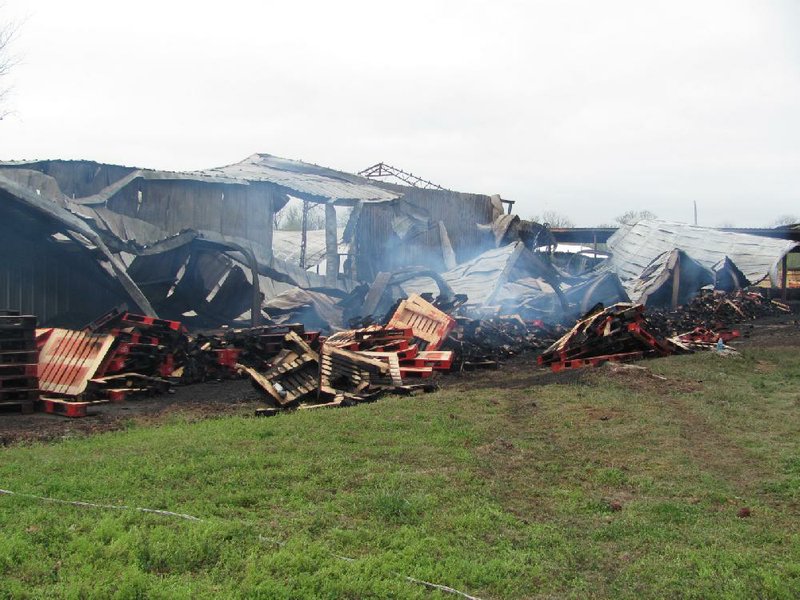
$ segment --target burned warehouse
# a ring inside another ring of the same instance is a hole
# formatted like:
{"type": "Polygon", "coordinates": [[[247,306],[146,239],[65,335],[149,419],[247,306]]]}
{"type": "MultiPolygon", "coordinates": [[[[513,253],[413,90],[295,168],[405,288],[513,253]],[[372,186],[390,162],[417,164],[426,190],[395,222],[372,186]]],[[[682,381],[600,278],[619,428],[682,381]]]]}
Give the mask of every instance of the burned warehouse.
{"type": "Polygon", "coordinates": [[[19,363],[29,365],[39,378],[14,391],[44,402],[45,410],[80,415],[90,404],[136,392],[156,393],[174,384],[248,375],[273,409],[333,405],[369,399],[384,390],[407,391],[439,371],[495,366],[502,358],[526,351],[539,353],[539,362],[556,370],[691,351],[734,337],[730,324],[785,306],[746,289],[763,281],[778,281],[778,265],[799,244],[790,237],[772,238],[644,219],[618,228],[599,255],[596,247],[580,264],[559,239],[559,231],[512,214],[513,203],[496,195],[460,193],[437,187],[391,183],[368,176],[387,167],[357,175],[258,153],[238,163],[202,171],[168,172],[81,161],[19,161],[0,163],[0,228],[5,260],[0,265],[0,302],[10,329],[19,328],[19,363]],[[275,228],[289,205],[301,206],[301,226],[292,231],[275,228]],[[323,215],[316,230],[309,226],[311,210],[323,215]],[[79,375],[61,366],[80,364],[79,375]]]}

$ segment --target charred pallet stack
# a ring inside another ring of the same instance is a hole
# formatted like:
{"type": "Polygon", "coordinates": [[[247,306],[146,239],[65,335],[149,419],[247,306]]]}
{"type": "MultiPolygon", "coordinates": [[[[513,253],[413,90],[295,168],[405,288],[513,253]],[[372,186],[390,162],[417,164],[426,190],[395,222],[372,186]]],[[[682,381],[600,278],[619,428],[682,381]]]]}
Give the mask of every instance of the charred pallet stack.
{"type": "Polygon", "coordinates": [[[28,413],[33,412],[38,393],[38,352],[36,344],[36,328],[37,320],[35,316],[21,315],[16,311],[0,310],[0,413],[11,412],[28,413]]]}
{"type": "Polygon", "coordinates": [[[228,329],[206,332],[189,338],[184,364],[175,374],[184,383],[192,383],[214,379],[224,379],[238,376],[243,366],[257,372],[270,368],[282,351],[287,350],[287,339],[291,343],[298,337],[315,352],[319,350],[320,336],[319,331],[307,332],[302,324],[287,324],[241,329],[228,329]]]}
{"type": "Polygon", "coordinates": [[[539,320],[525,321],[518,315],[480,320],[458,318],[456,327],[447,340],[446,346],[454,351],[456,367],[460,370],[471,370],[483,368],[497,369],[501,361],[522,353],[540,351],[552,345],[563,332],[563,328],[556,326],[549,326],[539,320]]]}
{"type": "Polygon", "coordinates": [[[306,331],[303,324],[297,323],[293,324],[265,326],[253,328],[228,330],[217,333],[216,338],[224,340],[227,346],[239,349],[241,353],[239,362],[258,368],[268,362],[283,350],[286,335],[292,332],[304,340],[309,346],[314,347],[318,345],[320,335],[318,331],[306,331]]]}
{"type": "Polygon", "coordinates": [[[284,335],[283,348],[275,359],[273,365],[265,373],[261,373],[255,368],[245,366],[241,367],[251,378],[255,386],[267,394],[272,403],[281,408],[287,407],[306,397],[316,393],[319,389],[319,375],[320,361],[319,354],[311,348],[299,334],[294,331],[290,331],[284,335]]]}
{"type": "Polygon", "coordinates": [[[175,367],[176,357],[185,337],[180,323],[135,314],[116,309],[104,315],[82,330],[50,329],[39,330],[38,339],[41,346],[40,365],[40,391],[39,408],[45,412],[71,417],[85,417],[91,407],[108,402],[118,402],[136,397],[149,396],[166,391],[170,386],[168,379],[175,367]]]}
{"type": "Polygon", "coordinates": [[[570,331],[541,354],[537,359],[538,365],[549,366],[555,372],[570,369],[599,365],[605,362],[633,360],[656,356],[665,356],[683,351],[682,347],[672,341],[652,335],[649,330],[649,326],[644,317],[644,306],[620,303],[585,316],[570,331]]]}
{"type": "Polygon", "coordinates": [[[98,374],[102,376],[134,373],[154,377],[170,378],[177,367],[178,355],[184,351],[186,344],[185,328],[177,321],[161,319],[125,312],[108,319],[93,331],[111,334],[114,339],[114,344],[98,374]]]}
{"type": "Polygon", "coordinates": [[[739,336],[740,332],[733,327],[758,318],[784,315],[791,312],[790,307],[778,301],[768,299],[755,292],[739,290],[731,293],[716,291],[703,291],[686,304],[673,311],[648,309],[648,318],[653,332],[664,337],[683,336],[695,331],[699,335],[695,341],[713,343],[722,336],[724,341],[739,336]],[[713,334],[701,340],[703,330],[713,334]]]}
{"type": "Polygon", "coordinates": [[[273,360],[270,368],[262,374],[255,368],[246,368],[255,386],[263,391],[275,408],[338,406],[372,400],[384,392],[412,393],[420,389],[431,389],[430,383],[410,383],[415,380],[431,378],[435,371],[447,371],[452,367],[453,352],[439,350],[456,321],[418,296],[413,296],[400,304],[387,325],[372,325],[364,328],[336,333],[325,340],[318,354],[296,331],[287,332],[283,341],[284,350],[273,360]]]}

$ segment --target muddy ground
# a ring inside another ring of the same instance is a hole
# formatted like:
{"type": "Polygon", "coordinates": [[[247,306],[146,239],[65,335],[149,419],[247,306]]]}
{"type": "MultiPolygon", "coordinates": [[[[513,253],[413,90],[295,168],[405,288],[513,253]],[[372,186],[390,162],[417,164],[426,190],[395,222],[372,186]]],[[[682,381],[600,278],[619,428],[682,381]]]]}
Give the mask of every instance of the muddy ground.
{"type": "MultiPolygon", "coordinates": [[[[206,383],[176,388],[173,393],[145,399],[131,400],[117,404],[102,404],[92,409],[93,414],[87,417],[74,419],[41,413],[27,415],[13,414],[0,414],[0,445],[4,445],[60,439],[127,428],[132,424],[145,425],[169,422],[173,419],[190,420],[222,417],[232,415],[254,415],[256,408],[267,406],[247,379],[206,383]]],[[[470,388],[500,387],[510,389],[555,383],[565,383],[586,377],[585,370],[568,371],[556,374],[536,366],[535,355],[529,354],[506,361],[499,369],[447,374],[438,378],[439,386],[470,388]]],[[[786,348],[795,352],[800,345],[800,316],[794,314],[758,320],[741,326],[742,338],[731,343],[736,347],[786,348]]]]}

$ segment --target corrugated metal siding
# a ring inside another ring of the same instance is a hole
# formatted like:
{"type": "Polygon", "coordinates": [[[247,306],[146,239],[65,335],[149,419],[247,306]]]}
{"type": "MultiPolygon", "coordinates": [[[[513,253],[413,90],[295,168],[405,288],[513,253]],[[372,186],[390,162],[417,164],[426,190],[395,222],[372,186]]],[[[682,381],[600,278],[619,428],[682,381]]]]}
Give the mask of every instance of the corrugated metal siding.
{"type": "Polygon", "coordinates": [[[429,213],[432,229],[409,240],[401,240],[392,229],[393,208],[391,204],[369,204],[363,206],[356,233],[358,253],[357,270],[360,278],[371,280],[378,271],[395,269],[402,266],[414,265],[427,266],[439,271],[444,270],[437,223],[444,222],[458,262],[470,260],[489,247],[489,241],[485,234],[478,229],[477,224],[489,224],[492,219],[491,201],[488,196],[437,190],[427,190],[410,188],[402,200],[429,213]]]}
{"type": "Polygon", "coordinates": [[[188,229],[215,231],[225,236],[246,239],[270,248],[272,239],[273,209],[278,192],[270,184],[255,184],[251,186],[203,183],[187,180],[139,180],[121,190],[109,200],[108,206],[111,210],[130,217],[137,218],[163,229],[167,234],[172,235],[188,229]],[[138,198],[141,190],[141,204],[138,198]]]}
{"type": "Polygon", "coordinates": [[[70,242],[61,243],[51,239],[47,231],[40,229],[36,231],[21,226],[26,222],[17,216],[11,217],[3,213],[0,221],[0,308],[9,308],[38,316],[40,324],[47,326],[62,325],[77,326],[85,324],[112,307],[126,301],[126,297],[118,287],[77,244],[70,242]]]}
{"type": "Polygon", "coordinates": [[[46,160],[16,163],[0,163],[0,169],[33,169],[41,172],[55,179],[61,192],[70,197],[81,197],[90,196],[99,192],[106,187],[121,179],[137,169],[130,167],[98,163],[93,161],[79,160],[46,160]]]}

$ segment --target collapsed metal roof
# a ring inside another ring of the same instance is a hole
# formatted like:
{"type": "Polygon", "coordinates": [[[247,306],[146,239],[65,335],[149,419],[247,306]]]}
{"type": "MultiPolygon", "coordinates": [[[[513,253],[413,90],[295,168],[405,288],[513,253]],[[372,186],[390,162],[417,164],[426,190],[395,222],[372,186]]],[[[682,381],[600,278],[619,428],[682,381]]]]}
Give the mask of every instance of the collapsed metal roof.
{"type": "Polygon", "coordinates": [[[680,223],[657,220],[642,220],[632,224],[622,226],[607,240],[608,247],[612,254],[607,266],[624,282],[640,278],[653,261],[660,257],[666,258],[672,250],[679,249],[705,268],[714,271],[729,258],[753,285],[769,277],[776,281],[778,264],[783,257],[794,248],[800,246],[797,242],[738,233],[734,233],[680,223]]]}
{"type": "Polygon", "coordinates": [[[285,159],[266,154],[254,154],[240,162],[226,166],[198,172],[203,176],[272,183],[283,188],[288,192],[308,200],[343,202],[385,202],[399,198],[402,194],[380,187],[367,178],[294,160],[285,159]]]}

